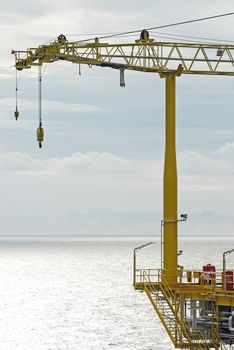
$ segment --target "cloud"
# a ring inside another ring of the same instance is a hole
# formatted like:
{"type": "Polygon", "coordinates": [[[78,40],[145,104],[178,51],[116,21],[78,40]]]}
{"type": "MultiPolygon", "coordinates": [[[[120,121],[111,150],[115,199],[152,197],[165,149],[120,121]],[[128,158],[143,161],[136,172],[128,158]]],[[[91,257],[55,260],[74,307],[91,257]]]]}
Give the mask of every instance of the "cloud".
{"type": "Polygon", "coordinates": [[[225,145],[213,151],[200,153],[192,151],[183,151],[179,153],[178,157],[179,179],[182,188],[191,191],[234,191],[234,166],[233,162],[234,154],[234,143],[226,143],[225,145]]]}
{"type": "MultiPolygon", "coordinates": [[[[75,112],[90,113],[103,111],[102,107],[90,104],[78,104],[68,102],[64,102],[53,100],[45,100],[47,99],[43,100],[43,108],[48,111],[59,112],[69,112],[67,113],[75,112]]],[[[22,106],[22,110],[34,111],[37,109],[38,105],[38,101],[36,100],[27,100],[19,99],[18,102],[19,105],[22,106]]],[[[3,98],[5,99],[0,99],[0,108],[2,112],[6,112],[9,111],[9,106],[13,106],[15,103],[15,99],[11,98],[3,98]]]]}
{"type": "Polygon", "coordinates": [[[227,143],[218,149],[213,151],[206,154],[206,152],[202,153],[191,151],[184,151],[180,152],[179,157],[180,168],[184,174],[199,175],[205,176],[220,177],[224,177],[229,176],[234,174],[234,167],[233,163],[234,151],[234,143],[227,143]]]}
{"type": "MultiPolygon", "coordinates": [[[[1,66],[0,64],[0,80],[2,79],[6,80],[4,79],[9,79],[13,80],[15,76],[15,72],[13,68],[12,71],[9,67],[1,66]]],[[[13,65],[13,62],[12,63],[13,65]]]]}
{"type": "MultiPolygon", "coordinates": [[[[123,174],[130,174],[134,173],[145,176],[149,179],[160,178],[163,170],[163,160],[159,158],[150,160],[138,159],[129,159],[118,156],[112,153],[91,151],[86,153],[76,152],[68,156],[62,157],[49,158],[42,160],[38,159],[25,153],[15,152],[5,152],[0,153],[0,171],[22,171],[29,170],[34,171],[41,170],[53,173],[73,172],[85,172],[123,174]]],[[[207,154],[187,150],[183,151],[178,154],[178,160],[179,176],[185,176],[193,182],[200,181],[201,177],[209,179],[212,183],[215,179],[230,178],[231,182],[234,172],[234,167],[233,163],[234,153],[234,143],[226,143],[225,145],[214,151],[207,154]]]]}
{"type": "MultiPolygon", "coordinates": [[[[7,189],[14,185],[14,191],[4,190],[3,195],[6,203],[16,201],[18,206],[20,201],[23,206],[17,215],[16,222],[19,227],[22,223],[24,228],[32,223],[45,228],[44,234],[55,234],[50,228],[56,229],[56,234],[63,234],[66,226],[66,232],[74,234],[137,234],[146,233],[150,234],[158,230],[157,222],[161,217],[161,205],[162,173],[163,163],[162,159],[149,160],[124,158],[111,153],[90,151],[85,153],[78,152],[62,157],[53,157],[45,159],[19,152],[0,152],[0,173],[2,186],[7,189]],[[26,225],[27,218],[24,207],[30,213],[31,221],[26,225]],[[36,214],[39,207],[40,207],[40,216],[36,214]],[[42,209],[39,204],[44,200],[42,209]]],[[[229,195],[231,201],[234,188],[234,181],[228,169],[232,162],[232,145],[225,145],[212,153],[205,154],[188,151],[179,153],[179,163],[186,163],[186,168],[182,170],[179,165],[179,178],[182,182],[182,188],[187,193],[185,202],[186,210],[193,213],[190,231],[197,232],[204,230],[208,232],[218,232],[221,224],[225,232],[230,232],[233,224],[233,216],[227,212],[231,209],[227,200],[223,206],[221,214],[216,214],[219,210],[217,199],[222,191],[222,199],[229,195]],[[212,226],[205,221],[201,223],[198,212],[207,215],[204,208],[209,208],[209,216],[212,226]],[[220,175],[219,169],[223,164],[227,165],[226,173],[220,175]],[[198,195],[198,210],[194,201],[198,195]],[[211,200],[207,194],[209,190],[212,194],[211,200]],[[212,206],[208,202],[212,200],[212,206]],[[222,222],[219,226],[217,221],[222,222]],[[221,181],[221,177],[226,181],[221,181]]],[[[21,229],[11,227],[13,231],[22,233],[21,229]]],[[[7,205],[4,210],[9,217],[7,205]]]]}
{"type": "MultiPolygon", "coordinates": [[[[49,176],[64,175],[69,176],[73,174],[82,178],[84,183],[96,176],[105,185],[107,178],[114,180],[118,183],[122,182],[127,186],[136,186],[137,182],[143,188],[161,188],[163,179],[163,160],[159,158],[154,160],[132,159],[124,158],[108,152],[101,152],[92,151],[84,153],[77,152],[64,157],[55,157],[42,160],[27,154],[14,152],[0,153],[0,172],[14,172],[29,176],[49,176]]],[[[234,144],[229,143],[218,149],[208,154],[204,154],[191,151],[183,151],[178,154],[178,177],[182,188],[189,191],[228,191],[234,189],[234,167],[233,163],[234,151],[234,144]]]]}
{"type": "Polygon", "coordinates": [[[0,171],[3,172],[20,172],[35,171],[39,171],[44,167],[43,162],[32,157],[28,154],[15,152],[1,152],[0,155],[0,171]]]}
{"type": "Polygon", "coordinates": [[[217,155],[222,156],[220,157],[230,158],[232,157],[233,159],[234,153],[234,143],[231,143],[229,142],[227,143],[223,146],[217,150],[217,155]]]}
{"type": "Polygon", "coordinates": [[[80,171],[104,173],[119,173],[129,171],[130,169],[128,161],[109,153],[87,152],[89,153],[84,154],[77,152],[70,156],[62,158],[54,158],[47,161],[47,170],[55,172],[75,172],[80,171]]]}
{"type": "Polygon", "coordinates": [[[203,154],[197,152],[184,150],[186,151],[179,152],[179,162],[181,171],[185,174],[194,174],[192,175],[208,174],[216,172],[218,168],[216,163],[210,158],[203,154]]]}
{"type": "Polygon", "coordinates": [[[92,152],[83,153],[77,152],[71,155],[71,156],[51,158],[46,160],[40,160],[25,153],[13,152],[4,152],[0,153],[0,171],[12,171],[25,173],[26,172],[35,172],[52,174],[68,172],[68,173],[79,172],[106,173],[116,173],[114,174],[129,173],[135,171],[136,167],[144,169],[144,166],[141,161],[139,166],[137,166],[137,162],[130,160],[124,159],[113,154],[104,152],[102,153],[91,151],[92,152]]]}
{"type": "Polygon", "coordinates": [[[226,136],[233,136],[234,134],[234,130],[224,130],[220,131],[217,131],[217,135],[218,134],[226,136]]]}

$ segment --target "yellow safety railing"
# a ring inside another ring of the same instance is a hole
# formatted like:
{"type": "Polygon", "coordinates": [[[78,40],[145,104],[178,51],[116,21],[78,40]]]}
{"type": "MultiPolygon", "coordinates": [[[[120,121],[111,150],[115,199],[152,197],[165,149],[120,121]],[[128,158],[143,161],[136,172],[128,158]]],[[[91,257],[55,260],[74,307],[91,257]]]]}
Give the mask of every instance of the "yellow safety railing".
{"type": "Polygon", "coordinates": [[[162,270],[153,269],[153,271],[149,270],[143,270],[140,275],[144,284],[144,288],[159,317],[171,339],[173,343],[176,347],[180,346],[183,348],[189,347],[194,349],[195,345],[197,350],[203,349],[207,350],[212,347],[216,350],[227,350],[227,348],[221,339],[219,334],[217,310],[214,308],[212,312],[215,320],[210,339],[209,340],[201,330],[192,329],[190,325],[185,319],[181,319],[178,315],[180,300],[176,301],[176,296],[163,274],[162,270]],[[152,282],[151,277],[157,277],[158,285],[152,282]],[[165,299],[159,298],[159,289],[165,299]]]}
{"type": "Polygon", "coordinates": [[[178,310],[179,310],[176,299],[175,294],[170,287],[162,273],[159,275],[160,279],[159,288],[156,288],[155,284],[151,283],[150,276],[145,270],[143,276],[144,284],[144,288],[159,317],[165,328],[173,343],[176,347],[189,348],[203,349],[207,350],[213,347],[213,340],[207,339],[204,334],[200,330],[192,331],[188,323],[180,318],[178,315],[178,310]],[[164,300],[159,298],[159,290],[161,291],[164,298],[164,300]],[[155,295],[153,300],[152,295],[155,295]],[[168,305],[167,309],[165,305],[168,305]]]}
{"type": "MultiPolygon", "coordinates": [[[[223,273],[222,271],[210,272],[201,271],[195,270],[190,270],[178,269],[176,278],[178,285],[188,286],[190,285],[197,286],[201,286],[213,290],[224,290],[223,273]]],[[[162,279],[163,275],[165,275],[165,270],[159,269],[145,269],[141,268],[135,270],[135,278],[134,280],[136,285],[140,283],[140,284],[144,284],[144,275],[146,272],[152,283],[160,283],[162,279]]],[[[231,274],[228,280],[226,280],[226,291],[229,293],[234,294],[234,278],[231,274]]]]}

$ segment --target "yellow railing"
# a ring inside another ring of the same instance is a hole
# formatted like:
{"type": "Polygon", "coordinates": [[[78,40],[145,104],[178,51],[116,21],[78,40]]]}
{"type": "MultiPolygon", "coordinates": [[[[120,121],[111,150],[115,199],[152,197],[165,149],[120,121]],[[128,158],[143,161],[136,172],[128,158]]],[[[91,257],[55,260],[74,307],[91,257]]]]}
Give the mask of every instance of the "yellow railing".
{"type": "Polygon", "coordinates": [[[142,269],[136,269],[135,272],[135,279],[136,283],[144,283],[144,274],[146,273],[149,277],[151,282],[153,282],[158,283],[159,281],[160,271],[162,270],[156,269],[146,269],[140,268],[142,269]]]}
{"type": "MultiPolygon", "coordinates": [[[[181,305],[181,301],[172,289],[165,278],[162,270],[158,269],[149,269],[145,270],[139,270],[141,280],[144,285],[144,289],[148,296],[173,343],[175,347],[192,348],[196,347],[199,350],[203,349],[207,350],[212,347],[216,350],[227,350],[227,348],[220,338],[218,324],[218,316],[215,308],[212,312],[213,314],[214,327],[213,325],[210,338],[207,338],[205,334],[200,330],[192,329],[189,323],[181,316],[179,312],[181,305]],[[162,293],[163,297],[159,297],[159,290],[162,293]],[[157,284],[154,283],[156,278],[157,284]],[[153,277],[154,282],[151,281],[153,277]]],[[[211,280],[215,280],[213,275],[211,280]]]]}
{"type": "Polygon", "coordinates": [[[178,347],[189,348],[195,348],[199,350],[203,349],[208,350],[213,346],[213,340],[207,339],[201,331],[192,331],[189,325],[183,320],[178,316],[178,312],[177,303],[176,299],[175,294],[171,289],[163,275],[157,275],[160,277],[159,288],[158,290],[155,285],[151,282],[150,275],[144,270],[143,276],[144,288],[159,317],[172,341],[174,345],[178,347]],[[160,300],[157,296],[159,295],[159,289],[160,289],[163,295],[164,301],[160,300]],[[165,302],[169,307],[169,309],[165,307],[165,302]],[[152,293],[156,297],[152,299],[152,293]]]}
{"type": "MultiPolygon", "coordinates": [[[[217,289],[224,290],[223,273],[222,271],[211,272],[207,272],[195,270],[190,270],[178,269],[176,279],[178,284],[182,284],[183,286],[196,285],[203,286],[209,289],[213,290],[217,289]]],[[[151,283],[160,283],[162,280],[164,273],[165,275],[165,270],[159,269],[146,269],[140,268],[142,269],[136,269],[134,279],[136,286],[138,283],[143,284],[144,282],[144,273],[147,273],[150,279],[151,283]]],[[[234,279],[231,274],[231,276],[226,282],[226,291],[234,293],[234,279]]]]}
{"type": "MultiPolygon", "coordinates": [[[[187,338],[190,340],[191,344],[195,342],[197,344],[199,344],[199,349],[209,349],[210,347],[210,343],[212,342],[213,344],[213,339],[207,339],[206,337],[201,330],[195,330],[191,329],[190,325],[184,320],[180,320],[182,325],[182,330],[187,338]]],[[[163,275],[162,274],[161,281],[161,289],[163,285],[164,293],[162,293],[166,296],[167,295],[171,298],[175,300],[175,294],[171,289],[169,285],[163,275]]],[[[173,304],[176,305],[175,301],[173,304]]]]}

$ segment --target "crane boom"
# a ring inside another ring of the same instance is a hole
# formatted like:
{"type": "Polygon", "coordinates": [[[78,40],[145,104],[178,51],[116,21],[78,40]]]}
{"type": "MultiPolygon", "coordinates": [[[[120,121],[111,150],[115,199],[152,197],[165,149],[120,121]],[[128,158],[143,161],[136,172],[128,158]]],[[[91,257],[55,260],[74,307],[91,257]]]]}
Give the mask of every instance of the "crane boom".
{"type": "Polygon", "coordinates": [[[123,69],[164,74],[169,74],[177,69],[179,65],[183,68],[182,74],[226,75],[234,76],[234,45],[214,44],[189,43],[169,42],[159,42],[151,38],[150,40],[146,30],[143,37],[131,43],[113,44],[100,42],[98,38],[91,42],[69,42],[64,35],[60,35],[57,40],[47,45],[42,45],[36,48],[31,48],[24,51],[13,51],[16,61],[16,68],[19,70],[30,68],[36,65],[40,65],[44,63],[52,63],[59,60],[67,61],[72,63],[93,65],[118,69],[123,69]]]}

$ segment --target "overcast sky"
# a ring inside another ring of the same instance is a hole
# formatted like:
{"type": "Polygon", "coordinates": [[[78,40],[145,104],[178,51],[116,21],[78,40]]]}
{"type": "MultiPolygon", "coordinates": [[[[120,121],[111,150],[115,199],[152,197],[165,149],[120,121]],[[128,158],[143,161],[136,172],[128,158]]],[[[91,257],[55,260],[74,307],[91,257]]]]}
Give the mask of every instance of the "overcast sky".
{"type": "MultiPolygon", "coordinates": [[[[63,62],[59,62],[45,66],[43,78],[43,123],[45,130],[45,141],[42,149],[37,148],[36,129],[38,125],[37,68],[20,73],[19,102],[20,119],[16,122],[13,117],[15,106],[15,71],[11,67],[15,62],[10,54],[11,49],[22,50],[40,45],[63,33],[71,40],[82,37],[71,35],[103,33],[139,29],[234,11],[233,1],[210,0],[193,2],[183,1],[110,1],[33,1],[23,0],[19,2],[1,0],[0,29],[2,34],[0,64],[0,137],[1,235],[150,235],[159,234],[162,211],[162,185],[164,142],[164,81],[156,75],[133,72],[125,72],[126,88],[119,88],[119,72],[111,69],[82,67],[82,76],[78,75],[78,66],[63,62]]],[[[177,134],[179,193],[179,212],[187,212],[190,220],[181,227],[182,234],[234,233],[234,122],[233,109],[234,77],[183,76],[177,79],[177,134]]],[[[213,38],[219,40],[234,40],[234,16],[228,17],[171,28],[160,33],[213,38]]],[[[129,41],[138,39],[130,36],[129,41]]]]}

